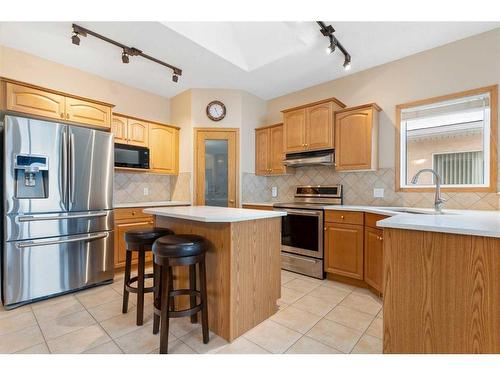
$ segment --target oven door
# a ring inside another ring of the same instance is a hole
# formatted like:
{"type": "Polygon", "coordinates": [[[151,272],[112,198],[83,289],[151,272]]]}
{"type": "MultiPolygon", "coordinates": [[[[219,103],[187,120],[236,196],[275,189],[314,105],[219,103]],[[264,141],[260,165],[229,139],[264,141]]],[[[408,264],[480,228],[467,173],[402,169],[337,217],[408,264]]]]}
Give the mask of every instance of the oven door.
{"type": "Polygon", "coordinates": [[[275,210],[285,211],[288,214],[282,218],[282,251],[316,258],[323,259],[323,210],[308,210],[280,208],[275,210]]]}

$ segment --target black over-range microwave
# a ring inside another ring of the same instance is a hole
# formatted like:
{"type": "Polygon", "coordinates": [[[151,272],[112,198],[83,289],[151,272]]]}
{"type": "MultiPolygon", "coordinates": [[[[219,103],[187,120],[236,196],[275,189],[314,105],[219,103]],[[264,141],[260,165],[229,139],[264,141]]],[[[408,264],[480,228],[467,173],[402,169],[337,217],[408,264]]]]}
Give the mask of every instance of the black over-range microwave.
{"type": "Polygon", "coordinates": [[[115,143],[115,152],[114,150],[115,166],[118,167],[122,167],[144,169],[149,169],[149,149],[145,147],[123,144],[115,143]]]}

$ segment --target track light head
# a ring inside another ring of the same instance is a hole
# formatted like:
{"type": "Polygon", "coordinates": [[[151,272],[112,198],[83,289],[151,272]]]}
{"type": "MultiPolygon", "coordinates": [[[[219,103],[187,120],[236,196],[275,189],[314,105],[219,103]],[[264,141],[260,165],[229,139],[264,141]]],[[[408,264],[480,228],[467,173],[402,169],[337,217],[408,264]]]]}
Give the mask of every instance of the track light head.
{"type": "Polygon", "coordinates": [[[326,53],[329,54],[333,53],[335,51],[336,47],[336,42],[332,35],[329,35],[330,44],[326,49],[326,53]]]}
{"type": "Polygon", "coordinates": [[[74,32],[71,38],[72,39],[72,43],[75,45],[79,45],[80,44],[80,40],[79,35],[77,32],[74,32]]]}
{"type": "Polygon", "coordinates": [[[172,81],[176,83],[178,82],[178,75],[174,74],[172,77],[172,81]]]}
{"type": "Polygon", "coordinates": [[[350,70],[351,68],[351,60],[350,55],[347,55],[345,58],[343,66],[346,71],[350,70]]]}
{"type": "Polygon", "coordinates": [[[129,57],[128,53],[124,50],[122,54],[122,61],[123,63],[128,64],[129,62],[129,57]]]}

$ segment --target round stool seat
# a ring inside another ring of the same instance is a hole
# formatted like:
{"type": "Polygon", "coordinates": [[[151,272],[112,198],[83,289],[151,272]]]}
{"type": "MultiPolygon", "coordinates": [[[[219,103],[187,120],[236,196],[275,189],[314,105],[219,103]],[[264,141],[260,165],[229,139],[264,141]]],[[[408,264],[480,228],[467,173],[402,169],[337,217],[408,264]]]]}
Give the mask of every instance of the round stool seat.
{"type": "Polygon", "coordinates": [[[152,249],[155,256],[160,258],[167,257],[175,258],[178,257],[188,257],[200,255],[208,249],[208,244],[204,237],[196,235],[182,234],[178,235],[172,235],[161,237],[154,242],[152,249]]]}
{"type": "Polygon", "coordinates": [[[158,228],[150,228],[136,229],[130,230],[125,233],[125,241],[128,243],[136,243],[144,245],[152,245],[155,240],[161,237],[174,234],[174,232],[169,229],[165,228],[158,228]]]}

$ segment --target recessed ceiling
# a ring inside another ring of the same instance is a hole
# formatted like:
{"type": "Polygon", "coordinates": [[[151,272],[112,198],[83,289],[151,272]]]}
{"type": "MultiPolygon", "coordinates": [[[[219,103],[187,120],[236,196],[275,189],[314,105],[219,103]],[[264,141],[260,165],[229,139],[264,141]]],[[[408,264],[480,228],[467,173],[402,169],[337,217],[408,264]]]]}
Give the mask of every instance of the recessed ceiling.
{"type": "Polygon", "coordinates": [[[126,22],[80,22],[82,26],[128,45],[136,47],[153,56],[184,69],[178,83],[173,83],[168,69],[138,57],[131,57],[129,65],[121,63],[121,51],[117,48],[92,37],[83,38],[79,47],[71,44],[71,24],[64,22],[0,22],[0,44],[83,70],[113,80],[167,97],[171,97],[189,88],[224,88],[245,90],[264,99],[268,99],[357,72],[457,40],[495,28],[500,27],[500,22],[344,22],[325,21],[336,29],[335,34],[352,56],[352,69],[347,73],[342,69],[343,57],[338,50],[332,55],[325,54],[327,39],[321,35],[315,22],[126,22]]]}

